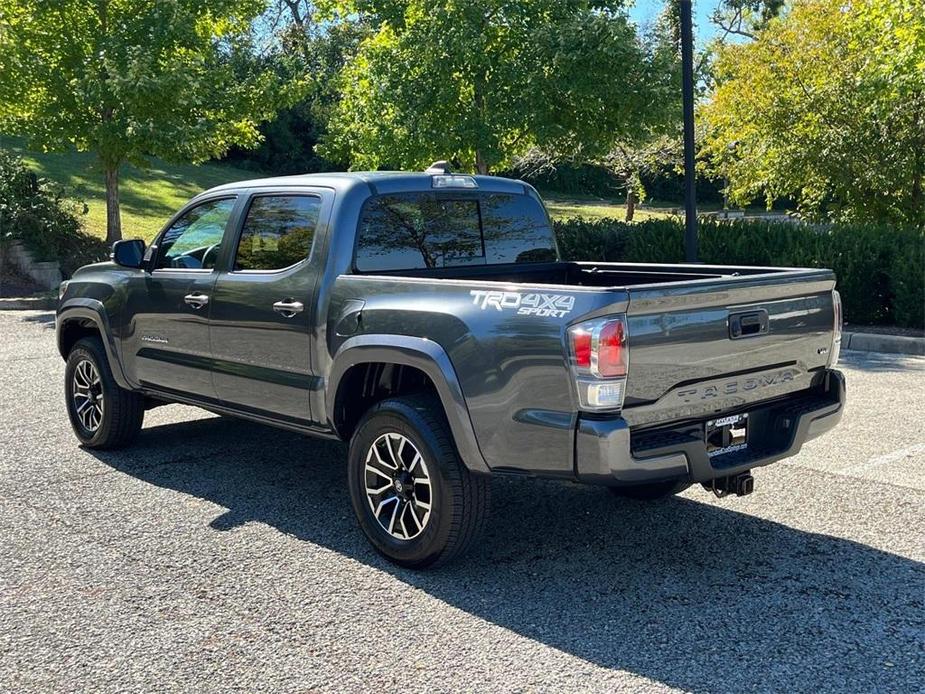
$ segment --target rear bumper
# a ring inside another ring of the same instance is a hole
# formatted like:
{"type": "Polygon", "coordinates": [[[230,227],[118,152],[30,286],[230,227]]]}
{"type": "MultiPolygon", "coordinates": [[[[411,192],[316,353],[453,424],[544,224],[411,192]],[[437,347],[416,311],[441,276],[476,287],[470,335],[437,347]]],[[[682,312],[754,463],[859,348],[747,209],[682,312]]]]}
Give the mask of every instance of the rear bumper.
{"type": "Polygon", "coordinates": [[[841,420],[845,399],[845,378],[838,370],[825,370],[816,377],[811,388],[771,402],[757,403],[743,410],[749,414],[749,444],[747,449],[710,457],[707,453],[705,438],[705,418],[632,433],[624,418],[595,419],[579,416],[576,435],[576,472],[581,481],[612,486],[636,484],[673,479],[700,482],[733,475],[795,455],[805,442],[819,436],[834,427],[841,420]]]}

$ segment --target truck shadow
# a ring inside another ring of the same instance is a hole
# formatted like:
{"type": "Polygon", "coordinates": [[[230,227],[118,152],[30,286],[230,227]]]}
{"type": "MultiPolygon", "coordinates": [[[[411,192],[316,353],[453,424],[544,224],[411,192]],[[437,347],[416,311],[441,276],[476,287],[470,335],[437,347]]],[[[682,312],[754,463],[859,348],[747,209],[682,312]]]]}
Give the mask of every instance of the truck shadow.
{"type": "Polygon", "coordinates": [[[342,444],[318,441],[234,420],[211,419],[147,428],[131,452],[93,452],[107,465],[144,481],[216,503],[228,509],[209,524],[219,532],[256,520],[307,542],[316,543],[381,570],[463,611],[596,665],[628,671],[688,691],[900,691],[920,669],[924,565],[851,541],[802,531],[753,516],[684,498],[649,504],[616,500],[605,490],[568,484],[499,479],[494,484],[490,530],[479,547],[464,560],[434,572],[420,573],[395,568],[375,554],[355,526],[349,506],[342,444]],[[177,463],[178,443],[187,454],[177,463]]]}

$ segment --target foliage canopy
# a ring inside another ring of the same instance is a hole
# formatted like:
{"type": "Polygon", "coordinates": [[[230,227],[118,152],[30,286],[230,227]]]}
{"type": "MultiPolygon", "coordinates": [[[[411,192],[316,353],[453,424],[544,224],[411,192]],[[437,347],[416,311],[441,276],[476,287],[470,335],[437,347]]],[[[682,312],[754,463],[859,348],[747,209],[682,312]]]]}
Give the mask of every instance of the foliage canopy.
{"type": "Polygon", "coordinates": [[[717,89],[703,111],[709,130],[704,150],[713,173],[729,176],[731,197],[742,204],[762,194],[768,199],[794,195],[802,212],[813,218],[869,220],[925,226],[925,15],[918,0],[800,0],[778,18],[770,20],[753,43],[722,46],[716,65],[717,89]]]}
{"type": "Polygon", "coordinates": [[[326,147],[330,156],[351,161],[354,167],[375,169],[384,166],[419,168],[436,159],[450,158],[466,169],[484,172],[510,164],[513,157],[534,147],[592,158],[606,154],[615,140],[637,138],[664,118],[665,106],[674,102],[670,80],[632,27],[619,4],[582,0],[525,0],[516,4],[502,0],[438,0],[358,0],[341,8],[372,16],[375,30],[360,43],[357,54],[341,73],[342,98],[333,111],[326,147]]]}
{"type": "Polygon", "coordinates": [[[271,117],[284,94],[276,91],[277,81],[272,72],[248,72],[234,59],[236,46],[245,39],[250,20],[264,8],[262,0],[175,0],[139,3],[133,0],[3,0],[0,13],[0,129],[27,136],[34,148],[59,150],[71,146],[96,153],[107,176],[107,197],[110,207],[108,236],[111,240],[121,235],[118,211],[118,167],[126,161],[139,162],[149,155],[183,161],[199,161],[222,154],[233,144],[253,145],[258,139],[257,122],[271,117]]]}

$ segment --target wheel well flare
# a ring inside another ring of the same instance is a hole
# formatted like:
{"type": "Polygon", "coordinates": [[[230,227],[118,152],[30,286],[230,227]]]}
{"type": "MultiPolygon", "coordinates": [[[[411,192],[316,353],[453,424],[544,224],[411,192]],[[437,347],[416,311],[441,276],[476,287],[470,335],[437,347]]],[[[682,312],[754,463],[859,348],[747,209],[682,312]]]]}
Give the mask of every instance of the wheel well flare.
{"type": "Polygon", "coordinates": [[[399,396],[426,393],[437,395],[436,387],[430,377],[423,370],[408,365],[384,362],[368,362],[354,365],[346,371],[340,380],[335,398],[333,414],[335,428],[343,440],[349,440],[357,424],[365,412],[378,402],[387,398],[399,396]]]}
{"type": "Polygon", "coordinates": [[[58,343],[59,351],[64,358],[66,359],[72,348],[80,339],[93,336],[102,337],[101,333],[97,325],[91,320],[87,318],[73,318],[65,321],[60,328],[58,343]]]}

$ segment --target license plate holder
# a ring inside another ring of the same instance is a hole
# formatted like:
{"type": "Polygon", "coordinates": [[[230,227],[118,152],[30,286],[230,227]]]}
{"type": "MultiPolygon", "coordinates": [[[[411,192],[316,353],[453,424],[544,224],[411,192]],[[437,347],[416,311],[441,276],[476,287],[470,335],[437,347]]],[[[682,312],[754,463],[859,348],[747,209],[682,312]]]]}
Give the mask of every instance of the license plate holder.
{"type": "Polygon", "coordinates": [[[748,445],[748,413],[733,415],[708,421],[705,428],[705,440],[708,456],[712,457],[746,449],[748,445]]]}

